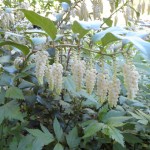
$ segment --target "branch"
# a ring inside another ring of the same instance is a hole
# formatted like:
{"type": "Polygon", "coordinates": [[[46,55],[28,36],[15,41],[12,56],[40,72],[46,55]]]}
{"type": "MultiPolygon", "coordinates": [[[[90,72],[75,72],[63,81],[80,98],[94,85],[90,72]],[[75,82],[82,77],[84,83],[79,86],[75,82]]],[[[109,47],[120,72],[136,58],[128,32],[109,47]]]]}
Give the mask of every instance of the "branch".
{"type": "Polygon", "coordinates": [[[112,16],[126,5],[129,1],[130,0],[127,1],[121,6],[112,13],[101,25],[100,28],[102,28],[102,27],[112,16]]]}

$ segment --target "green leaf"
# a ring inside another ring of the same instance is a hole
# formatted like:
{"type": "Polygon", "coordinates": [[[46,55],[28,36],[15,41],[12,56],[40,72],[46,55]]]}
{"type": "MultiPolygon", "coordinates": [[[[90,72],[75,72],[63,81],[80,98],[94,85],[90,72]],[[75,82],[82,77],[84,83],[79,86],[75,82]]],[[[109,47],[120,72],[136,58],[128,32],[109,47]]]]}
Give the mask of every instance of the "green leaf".
{"type": "Polygon", "coordinates": [[[0,92],[0,104],[4,104],[5,100],[5,90],[2,88],[0,92]]]}
{"type": "Polygon", "coordinates": [[[128,150],[124,147],[121,147],[123,146],[118,143],[114,142],[113,146],[113,150],[128,150]]]}
{"type": "Polygon", "coordinates": [[[107,122],[111,117],[120,117],[125,115],[125,112],[121,111],[111,110],[109,112],[105,113],[105,114],[102,119],[103,122],[107,122]]]}
{"type": "Polygon", "coordinates": [[[150,58],[150,49],[149,51],[150,46],[150,42],[145,41],[139,37],[130,36],[126,37],[123,37],[121,36],[122,39],[124,39],[128,40],[133,43],[136,48],[142,52],[147,60],[149,60],[150,58]]]}
{"type": "Polygon", "coordinates": [[[10,62],[10,57],[11,59],[10,55],[6,55],[8,56],[4,56],[0,57],[0,64],[6,63],[10,62]]]}
{"type": "Polygon", "coordinates": [[[103,20],[110,28],[112,26],[113,20],[112,22],[111,18],[103,18],[103,20]]]}
{"type": "Polygon", "coordinates": [[[45,37],[35,37],[31,38],[32,43],[35,45],[45,44],[47,42],[47,38],[45,37]]]}
{"type": "Polygon", "coordinates": [[[92,40],[94,42],[98,42],[108,33],[116,34],[113,36],[120,34],[125,34],[129,32],[129,31],[126,30],[120,27],[111,27],[103,31],[97,33],[93,35],[92,40]]]}
{"type": "Polygon", "coordinates": [[[102,119],[102,120],[105,124],[110,125],[115,127],[119,126],[123,126],[124,125],[123,122],[124,122],[132,118],[132,117],[125,116],[124,117],[125,113],[126,112],[122,111],[111,110],[105,114],[102,119]]]}
{"type": "Polygon", "coordinates": [[[31,150],[32,148],[33,141],[36,139],[31,135],[29,133],[27,136],[23,136],[21,140],[19,142],[17,150],[31,150]]]}
{"type": "Polygon", "coordinates": [[[145,117],[138,113],[139,114],[132,113],[134,112],[129,112],[134,118],[138,119],[138,122],[142,124],[147,125],[148,123],[148,121],[145,117]]]}
{"type": "Polygon", "coordinates": [[[137,114],[144,116],[150,123],[150,115],[149,115],[145,113],[140,110],[135,111],[137,112],[137,114]]]}
{"type": "Polygon", "coordinates": [[[23,121],[23,116],[21,112],[20,113],[20,109],[18,103],[15,101],[11,101],[9,102],[4,105],[0,107],[0,125],[2,123],[4,119],[6,119],[10,120],[14,119],[18,120],[23,121]]]}
{"type": "Polygon", "coordinates": [[[146,119],[144,117],[138,114],[132,113],[134,112],[129,112],[133,117],[139,120],[141,120],[146,119]]]}
{"type": "Polygon", "coordinates": [[[124,140],[123,136],[118,129],[117,129],[113,127],[108,127],[109,131],[109,137],[110,137],[115,140],[115,141],[119,143],[124,147],[124,140]]]}
{"type": "Polygon", "coordinates": [[[113,117],[109,118],[106,122],[106,124],[117,127],[118,126],[123,126],[124,125],[123,122],[124,122],[132,118],[132,117],[123,116],[121,117],[113,117]]]}
{"type": "Polygon", "coordinates": [[[101,32],[97,33],[92,37],[92,41],[95,42],[102,42],[104,46],[105,45],[109,43],[117,40],[121,40],[126,44],[130,42],[139,50],[144,54],[145,58],[149,60],[150,56],[150,50],[149,52],[150,42],[145,41],[141,38],[139,36],[141,35],[137,35],[133,33],[135,32],[131,32],[126,30],[122,28],[116,27],[112,27],[110,28],[109,28],[101,32]],[[126,34],[125,36],[121,36],[124,34],[126,34]],[[107,41],[108,39],[108,43],[107,41]]]}
{"type": "Polygon", "coordinates": [[[41,34],[47,36],[47,35],[43,30],[35,29],[31,29],[27,30],[23,33],[30,34],[36,33],[41,34]]]}
{"type": "Polygon", "coordinates": [[[86,21],[79,21],[78,19],[78,22],[84,29],[89,30],[99,30],[100,28],[100,26],[102,22],[98,20],[86,21]]]}
{"type": "Polygon", "coordinates": [[[72,29],[74,33],[78,33],[79,35],[79,39],[84,38],[82,37],[90,31],[88,30],[83,28],[79,22],[75,21],[74,22],[72,26],[72,29]]]}
{"type": "Polygon", "coordinates": [[[17,86],[21,89],[34,87],[36,85],[32,83],[22,79],[21,83],[17,86]]]}
{"type": "Polygon", "coordinates": [[[65,2],[69,4],[72,2],[69,0],[56,0],[58,1],[62,3],[63,2],[65,2]]]}
{"type": "Polygon", "coordinates": [[[86,128],[84,132],[86,134],[82,137],[85,138],[93,136],[103,128],[104,124],[103,123],[95,122],[93,123],[92,123],[86,128]]]}
{"type": "Polygon", "coordinates": [[[57,143],[54,148],[53,150],[64,150],[63,146],[59,143],[57,143]]]}
{"type": "Polygon", "coordinates": [[[65,89],[71,94],[75,96],[80,96],[80,94],[76,92],[76,87],[72,78],[72,76],[66,76],[68,77],[64,77],[64,82],[63,83],[64,89],[65,89]]]}
{"type": "Polygon", "coordinates": [[[9,45],[15,47],[23,52],[24,55],[27,55],[30,51],[28,47],[24,45],[20,44],[10,41],[3,41],[5,42],[1,42],[0,45],[0,46],[9,45]]]}
{"type": "Polygon", "coordinates": [[[4,73],[0,75],[0,86],[7,86],[5,85],[10,86],[12,82],[12,76],[10,74],[4,73]]]}
{"type": "Polygon", "coordinates": [[[34,149],[38,150],[41,150],[44,145],[47,145],[54,141],[54,139],[53,135],[49,132],[47,128],[42,125],[41,124],[42,131],[38,129],[26,129],[31,135],[35,137],[35,140],[33,141],[32,150],[36,150],[34,149]]]}
{"type": "Polygon", "coordinates": [[[79,139],[77,127],[74,127],[69,133],[66,137],[67,143],[68,144],[70,149],[77,148],[80,142],[80,137],[79,139]]]}
{"type": "Polygon", "coordinates": [[[138,143],[142,143],[143,141],[135,135],[134,135],[130,133],[124,133],[123,135],[126,142],[134,144],[138,143]],[[131,139],[132,139],[132,140],[131,141],[131,139]]]}
{"type": "Polygon", "coordinates": [[[138,122],[144,125],[147,125],[148,124],[148,120],[144,119],[140,120],[138,120],[138,122]]]}
{"type": "Polygon", "coordinates": [[[111,33],[107,33],[101,40],[103,46],[105,46],[110,43],[113,42],[120,40],[120,39],[115,36],[111,33]]]}
{"type": "Polygon", "coordinates": [[[16,99],[20,99],[24,100],[25,99],[23,93],[21,92],[23,91],[16,87],[10,87],[6,92],[6,93],[5,97],[8,98],[16,99]]]}
{"type": "Polygon", "coordinates": [[[45,17],[41,16],[34,12],[29,10],[21,9],[21,10],[24,14],[25,16],[31,23],[40,27],[54,40],[56,38],[57,30],[56,26],[54,25],[53,21],[52,21],[49,19],[45,17]]]}
{"type": "Polygon", "coordinates": [[[109,109],[107,104],[103,106],[99,111],[98,116],[98,120],[100,121],[104,118],[105,118],[106,115],[109,109]]]}
{"type": "MultiPolygon", "coordinates": [[[[9,150],[17,150],[18,140],[17,142],[17,137],[14,136],[14,137],[9,144],[9,150]]],[[[1,142],[2,142],[2,141],[1,140],[1,142]]]]}
{"type": "Polygon", "coordinates": [[[64,138],[63,131],[56,117],[54,120],[53,126],[56,137],[59,142],[65,141],[64,140],[64,138]]]}

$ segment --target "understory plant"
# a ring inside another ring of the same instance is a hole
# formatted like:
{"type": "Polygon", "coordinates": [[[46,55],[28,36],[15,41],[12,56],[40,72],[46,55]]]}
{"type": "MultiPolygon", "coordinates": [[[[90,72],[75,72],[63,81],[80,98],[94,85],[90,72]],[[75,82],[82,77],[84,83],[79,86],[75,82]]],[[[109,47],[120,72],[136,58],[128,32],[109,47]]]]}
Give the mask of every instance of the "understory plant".
{"type": "Polygon", "coordinates": [[[26,1],[18,0],[10,1],[4,0],[1,5],[0,36],[0,150],[100,150],[150,150],[150,90],[150,66],[149,62],[150,56],[150,46],[149,29],[140,25],[141,14],[150,14],[150,3],[144,0],[137,3],[133,0],[111,0],[107,1],[101,0],[91,0],[89,8],[86,0],[58,0],[38,1],[30,0],[26,1]],[[125,26],[119,25],[119,15],[123,16],[125,26]],[[105,9],[109,7],[109,16],[105,17],[105,9]]]}

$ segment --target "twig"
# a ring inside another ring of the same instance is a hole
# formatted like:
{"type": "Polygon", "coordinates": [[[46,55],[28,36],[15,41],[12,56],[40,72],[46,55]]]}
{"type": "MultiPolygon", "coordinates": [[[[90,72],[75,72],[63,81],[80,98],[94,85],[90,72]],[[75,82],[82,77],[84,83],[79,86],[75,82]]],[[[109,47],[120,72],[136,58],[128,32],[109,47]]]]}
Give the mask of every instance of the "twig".
{"type": "MultiPolygon", "coordinates": [[[[127,1],[121,6],[112,13],[100,26],[101,29],[102,27],[112,16],[126,5],[129,1],[130,0],[127,1]]],[[[99,33],[99,30],[98,31],[99,33]]]]}

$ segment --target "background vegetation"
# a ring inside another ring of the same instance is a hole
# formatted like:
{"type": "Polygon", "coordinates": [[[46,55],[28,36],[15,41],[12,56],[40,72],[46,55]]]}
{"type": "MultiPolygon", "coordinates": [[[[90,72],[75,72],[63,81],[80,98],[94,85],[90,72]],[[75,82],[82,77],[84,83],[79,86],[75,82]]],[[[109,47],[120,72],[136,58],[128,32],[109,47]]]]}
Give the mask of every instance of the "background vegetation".
{"type": "Polygon", "coordinates": [[[41,1],[31,0],[26,1],[20,0],[3,0],[0,4],[1,5],[0,22],[0,150],[76,150],[143,150],[150,150],[150,144],[150,67],[149,61],[150,57],[150,32],[149,28],[150,26],[148,18],[150,14],[150,3],[146,0],[141,0],[137,2],[136,0],[93,0],[89,1],[77,0],[39,0],[41,1]],[[59,65],[56,72],[48,80],[43,73],[45,72],[45,67],[50,65],[55,66],[54,63],[59,65]],[[127,85],[126,77],[123,71],[125,67],[124,64],[128,64],[132,69],[127,71],[128,79],[136,80],[132,87],[127,85]],[[55,76],[55,81],[54,90],[50,85],[50,80],[55,76]],[[135,79],[134,73],[139,73],[140,79],[135,79]],[[129,96],[130,89],[134,91],[136,95],[129,96]],[[109,83],[106,84],[106,75],[109,75],[109,83]],[[118,86],[114,84],[116,80],[120,83],[118,91],[118,86]],[[116,89],[115,96],[109,94],[116,89]],[[91,69],[96,69],[95,73],[91,74],[91,69]],[[99,94],[98,87],[104,91],[99,94]],[[101,80],[104,81],[102,85],[97,83],[101,80]],[[61,65],[63,66],[63,72],[60,71],[61,65]],[[73,68],[73,64],[78,64],[78,66],[73,68]],[[106,93],[103,100],[101,95],[106,93]],[[135,84],[138,86],[135,91],[135,84]],[[101,75],[99,80],[97,75],[101,75]],[[87,91],[87,85],[89,85],[89,89],[87,91]],[[143,16],[145,20],[141,20],[143,16]],[[97,79],[93,77],[96,75],[97,79]]]}

